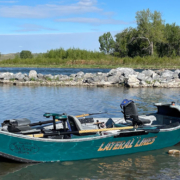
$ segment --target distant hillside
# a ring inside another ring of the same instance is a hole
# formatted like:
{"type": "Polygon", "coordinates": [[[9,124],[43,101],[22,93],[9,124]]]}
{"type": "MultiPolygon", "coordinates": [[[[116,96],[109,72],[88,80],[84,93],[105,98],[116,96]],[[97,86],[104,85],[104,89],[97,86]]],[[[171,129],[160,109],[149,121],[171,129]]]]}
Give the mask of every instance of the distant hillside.
{"type": "Polygon", "coordinates": [[[12,59],[17,55],[19,55],[19,53],[11,53],[7,54],[1,54],[0,59],[1,60],[12,59]]]}
{"type": "MultiPolygon", "coordinates": [[[[17,54],[18,57],[20,53],[11,53],[7,54],[1,54],[0,57],[0,62],[1,60],[14,59],[17,54]]],[[[42,54],[40,53],[33,53],[32,54],[35,58],[38,54],[42,54]]]]}

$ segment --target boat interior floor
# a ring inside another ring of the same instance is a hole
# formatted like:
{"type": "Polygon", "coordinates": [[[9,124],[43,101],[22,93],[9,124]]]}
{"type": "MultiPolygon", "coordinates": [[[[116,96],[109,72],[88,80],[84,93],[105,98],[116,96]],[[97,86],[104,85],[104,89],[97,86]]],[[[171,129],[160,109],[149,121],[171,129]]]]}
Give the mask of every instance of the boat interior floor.
{"type": "MultiPolygon", "coordinates": [[[[139,119],[142,123],[142,125],[138,126],[138,128],[145,129],[164,129],[176,127],[180,125],[180,118],[176,117],[162,115],[160,114],[155,113],[153,114],[138,116],[139,119]]],[[[132,126],[133,123],[132,120],[129,119],[128,121],[127,119],[125,123],[121,123],[115,124],[114,122],[114,126],[117,127],[132,126]]]]}

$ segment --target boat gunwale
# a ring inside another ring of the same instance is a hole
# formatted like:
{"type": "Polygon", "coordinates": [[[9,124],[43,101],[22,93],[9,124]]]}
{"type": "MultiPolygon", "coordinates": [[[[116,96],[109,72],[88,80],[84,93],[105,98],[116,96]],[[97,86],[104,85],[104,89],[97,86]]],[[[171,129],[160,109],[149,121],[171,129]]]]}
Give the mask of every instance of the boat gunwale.
{"type": "MultiPolygon", "coordinates": [[[[3,131],[2,132],[2,128],[0,128],[0,134],[6,135],[8,136],[20,138],[30,140],[36,141],[49,142],[77,142],[89,141],[94,140],[103,139],[117,135],[118,135],[122,132],[121,131],[117,131],[117,133],[110,134],[101,136],[88,137],[84,138],[66,139],[54,139],[42,138],[32,137],[21,134],[17,134],[9,132],[3,131]]],[[[163,132],[174,131],[178,129],[180,129],[180,125],[175,127],[164,129],[159,129],[159,132],[163,132]]],[[[147,129],[144,130],[147,131],[147,129]]],[[[149,132],[152,133],[154,132],[149,132]]],[[[141,130],[143,130],[142,128],[141,130]]]]}
{"type": "Polygon", "coordinates": [[[24,139],[39,141],[50,142],[74,142],[85,141],[89,141],[97,139],[105,139],[103,138],[111,137],[115,135],[119,134],[119,132],[112,134],[105,135],[101,136],[97,136],[84,138],[66,139],[52,139],[44,138],[32,137],[21,134],[17,134],[9,132],[3,131],[2,132],[2,128],[0,128],[0,134],[5,134],[3,135],[11,136],[24,139]]]}

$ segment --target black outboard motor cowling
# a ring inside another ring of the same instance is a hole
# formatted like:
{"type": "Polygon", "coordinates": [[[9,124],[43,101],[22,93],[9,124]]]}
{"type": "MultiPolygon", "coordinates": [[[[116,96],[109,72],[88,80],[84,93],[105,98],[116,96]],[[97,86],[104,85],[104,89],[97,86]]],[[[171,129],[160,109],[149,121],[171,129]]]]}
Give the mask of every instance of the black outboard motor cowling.
{"type": "Polygon", "coordinates": [[[125,99],[125,101],[124,99],[120,105],[121,109],[123,110],[122,112],[124,115],[124,119],[127,120],[132,120],[133,126],[138,125],[142,125],[143,123],[139,120],[138,115],[137,109],[135,104],[134,101],[125,99]]]}
{"type": "Polygon", "coordinates": [[[5,120],[2,124],[2,129],[5,130],[9,131],[10,132],[18,132],[22,131],[31,130],[31,127],[29,126],[31,122],[29,119],[23,118],[21,119],[17,119],[5,120]]]}

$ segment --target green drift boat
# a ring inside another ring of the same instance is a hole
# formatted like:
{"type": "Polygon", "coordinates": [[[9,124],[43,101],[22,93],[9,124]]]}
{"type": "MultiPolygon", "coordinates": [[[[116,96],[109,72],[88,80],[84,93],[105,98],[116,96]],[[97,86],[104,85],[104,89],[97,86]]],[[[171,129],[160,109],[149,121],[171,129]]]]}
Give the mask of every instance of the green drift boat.
{"type": "Polygon", "coordinates": [[[120,155],[153,150],[172,146],[176,144],[180,141],[180,107],[172,103],[170,104],[166,104],[156,103],[155,105],[158,109],[157,113],[142,116],[138,116],[136,107],[133,101],[125,100],[120,104],[124,114],[124,118],[118,120],[115,118],[98,118],[99,121],[94,122],[94,119],[87,118],[79,119],[77,117],[64,114],[57,114],[45,113],[44,116],[48,118],[52,116],[52,120],[35,123],[31,123],[27,118],[19,119],[5,120],[2,124],[0,131],[0,156],[13,160],[26,163],[43,162],[68,161],[87,159],[97,158],[120,155]],[[45,126],[42,124],[47,124],[53,122],[53,126],[45,126]],[[93,126],[93,122],[96,124],[93,126]]]}

